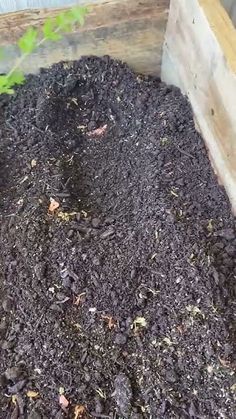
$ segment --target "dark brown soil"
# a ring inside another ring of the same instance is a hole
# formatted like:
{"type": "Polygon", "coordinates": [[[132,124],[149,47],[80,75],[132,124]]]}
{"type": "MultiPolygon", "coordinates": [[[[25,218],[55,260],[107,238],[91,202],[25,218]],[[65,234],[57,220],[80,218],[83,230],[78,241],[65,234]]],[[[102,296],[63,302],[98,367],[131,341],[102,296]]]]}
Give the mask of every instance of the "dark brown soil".
{"type": "Polygon", "coordinates": [[[218,184],[210,165],[203,141],[195,129],[190,105],[177,89],[155,80],[137,76],[125,65],[105,57],[101,59],[89,57],[73,63],[61,63],[30,78],[10,100],[2,98],[1,107],[0,201],[1,219],[1,242],[0,246],[1,276],[0,341],[1,351],[1,418],[49,419],[54,418],[163,418],[235,418],[236,384],[235,314],[236,310],[235,224],[225,192],[218,184]],[[60,204],[59,208],[49,213],[49,206],[53,199],[60,204]],[[61,401],[70,405],[63,410],[59,403],[59,394],[64,391],[61,401]],[[87,411],[80,417],[83,406],[87,411]]]}

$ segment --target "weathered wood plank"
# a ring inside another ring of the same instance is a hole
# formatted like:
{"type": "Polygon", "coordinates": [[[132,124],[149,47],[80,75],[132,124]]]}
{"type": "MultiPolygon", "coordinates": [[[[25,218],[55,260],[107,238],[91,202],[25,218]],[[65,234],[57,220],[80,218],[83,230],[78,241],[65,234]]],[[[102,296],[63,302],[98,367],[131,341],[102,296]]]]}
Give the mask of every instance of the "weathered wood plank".
{"type": "Polygon", "coordinates": [[[30,9],[35,8],[39,9],[41,8],[60,7],[64,7],[67,5],[69,6],[74,3],[78,3],[78,0],[77,1],[69,0],[1,0],[0,5],[0,13],[7,13],[26,9],[30,9]]]}
{"type": "MultiPolygon", "coordinates": [[[[163,41],[167,23],[169,0],[103,0],[93,5],[84,27],[71,34],[66,35],[61,42],[45,45],[24,63],[23,71],[35,72],[41,67],[50,65],[61,60],[68,60],[77,59],[82,55],[88,55],[92,54],[99,55],[109,54],[113,57],[126,61],[133,69],[139,72],[159,75],[161,63],[163,41]]],[[[45,10],[30,10],[8,14],[0,15],[0,45],[7,48],[7,60],[0,62],[0,72],[7,72],[18,54],[18,49],[13,45],[22,33],[30,26],[40,27],[46,18],[57,14],[60,9],[47,9],[45,10]]]]}
{"type": "Polygon", "coordinates": [[[229,17],[218,0],[172,0],[164,47],[162,70],[162,77],[166,82],[178,85],[188,96],[192,105],[198,124],[208,147],[211,159],[218,175],[225,187],[232,203],[233,209],[236,213],[236,84],[236,31],[229,17]]]}
{"type": "Polygon", "coordinates": [[[236,1],[234,0],[221,0],[221,2],[225,8],[231,19],[235,27],[236,27],[236,1]]]}

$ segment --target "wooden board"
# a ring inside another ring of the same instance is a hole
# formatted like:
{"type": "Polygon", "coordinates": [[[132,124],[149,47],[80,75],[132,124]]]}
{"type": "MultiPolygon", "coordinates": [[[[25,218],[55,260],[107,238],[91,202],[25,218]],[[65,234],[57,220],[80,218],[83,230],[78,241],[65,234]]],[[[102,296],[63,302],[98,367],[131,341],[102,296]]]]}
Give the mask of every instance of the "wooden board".
{"type": "Polygon", "coordinates": [[[71,0],[1,0],[0,5],[0,13],[5,13],[22,10],[27,9],[37,8],[38,9],[42,8],[59,7],[65,7],[66,5],[70,6],[72,3],[76,3],[71,0]]]}
{"type": "Polygon", "coordinates": [[[232,204],[234,212],[236,213],[236,31],[229,17],[219,0],[171,0],[170,11],[164,47],[162,69],[162,78],[167,82],[179,86],[188,96],[192,105],[198,125],[202,133],[210,153],[210,157],[220,180],[225,187],[232,204]]]}
{"type": "MultiPolygon", "coordinates": [[[[77,59],[82,55],[100,55],[108,54],[114,57],[125,61],[135,70],[141,73],[160,74],[163,41],[167,23],[169,4],[169,0],[101,0],[90,7],[91,11],[83,28],[65,36],[62,41],[45,45],[26,61],[22,69],[26,72],[36,72],[41,66],[46,67],[61,60],[70,60],[77,59]]],[[[0,45],[7,48],[7,59],[0,62],[0,73],[7,72],[19,53],[14,44],[26,29],[32,25],[38,27],[42,25],[45,19],[58,13],[60,9],[47,9],[43,10],[32,10],[0,15],[0,45]]]]}
{"type": "MultiPolygon", "coordinates": [[[[52,8],[59,7],[63,7],[70,6],[73,4],[82,4],[87,0],[1,0],[0,3],[0,13],[4,13],[13,12],[21,10],[32,9],[52,8]]],[[[99,3],[100,0],[90,0],[90,3],[99,3]]]]}
{"type": "Polygon", "coordinates": [[[229,15],[235,27],[236,27],[236,0],[221,0],[222,5],[226,8],[225,9],[229,15]]]}

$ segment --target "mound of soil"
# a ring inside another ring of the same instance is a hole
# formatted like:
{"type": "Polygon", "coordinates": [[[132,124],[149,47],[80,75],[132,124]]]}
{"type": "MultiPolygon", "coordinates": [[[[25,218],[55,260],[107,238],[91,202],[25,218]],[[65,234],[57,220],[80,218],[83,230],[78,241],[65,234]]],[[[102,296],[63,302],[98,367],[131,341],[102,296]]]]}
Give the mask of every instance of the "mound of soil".
{"type": "Polygon", "coordinates": [[[159,80],[135,75],[127,66],[108,57],[88,57],[76,62],[58,64],[33,76],[10,99],[2,98],[1,107],[0,201],[1,225],[0,261],[1,265],[0,345],[1,349],[1,418],[47,419],[52,418],[176,418],[234,418],[236,393],[235,302],[235,253],[236,245],[235,224],[225,192],[218,184],[210,165],[202,139],[195,129],[190,105],[177,88],[167,86],[159,80]]]}

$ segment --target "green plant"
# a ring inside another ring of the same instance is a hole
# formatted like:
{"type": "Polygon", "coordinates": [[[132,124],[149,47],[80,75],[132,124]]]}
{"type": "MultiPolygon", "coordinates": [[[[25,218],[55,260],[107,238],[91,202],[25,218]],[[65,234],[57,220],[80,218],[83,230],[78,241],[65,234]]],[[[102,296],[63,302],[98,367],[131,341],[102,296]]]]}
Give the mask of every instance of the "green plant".
{"type": "Polygon", "coordinates": [[[23,72],[20,69],[22,63],[30,54],[47,41],[57,41],[61,39],[64,33],[71,32],[75,24],[83,25],[85,16],[87,15],[88,11],[87,7],[77,6],[58,14],[58,15],[53,18],[48,18],[44,23],[41,30],[31,27],[28,29],[18,41],[17,44],[20,50],[21,55],[8,73],[4,75],[0,75],[0,94],[6,93],[7,94],[13,94],[14,91],[13,87],[24,83],[25,79],[23,72]]]}

